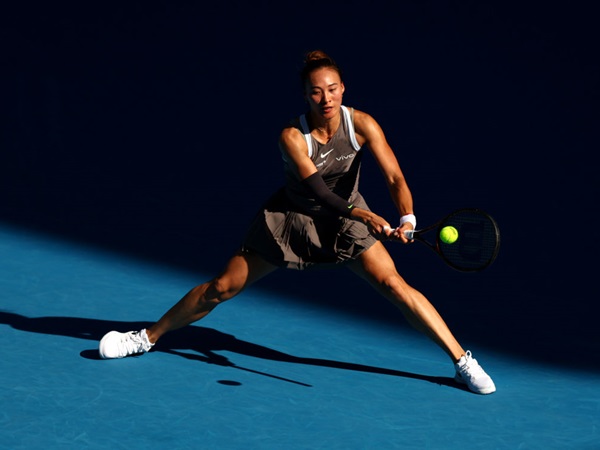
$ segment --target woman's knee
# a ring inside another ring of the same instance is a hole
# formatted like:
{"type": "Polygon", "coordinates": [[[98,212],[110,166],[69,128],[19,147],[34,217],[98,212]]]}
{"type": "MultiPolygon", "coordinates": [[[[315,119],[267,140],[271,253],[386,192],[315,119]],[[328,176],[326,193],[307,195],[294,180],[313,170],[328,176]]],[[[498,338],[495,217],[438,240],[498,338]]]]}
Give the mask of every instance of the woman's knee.
{"type": "Polygon", "coordinates": [[[243,290],[244,284],[240,282],[236,282],[232,277],[222,275],[215,278],[209,282],[205,293],[205,297],[208,302],[217,304],[223,302],[232,298],[238,294],[243,290]]]}
{"type": "Polygon", "coordinates": [[[411,288],[398,273],[390,273],[377,278],[376,284],[381,294],[393,302],[396,303],[406,304],[410,302],[411,297],[411,288]]]}
{"type": "Polygon", "coordinates": [[[406,284],[400,275],[396,273],[390,273],[381,277],[378,281],[381,288],[391,293],[398,293],[405,290],[406,284]]]}

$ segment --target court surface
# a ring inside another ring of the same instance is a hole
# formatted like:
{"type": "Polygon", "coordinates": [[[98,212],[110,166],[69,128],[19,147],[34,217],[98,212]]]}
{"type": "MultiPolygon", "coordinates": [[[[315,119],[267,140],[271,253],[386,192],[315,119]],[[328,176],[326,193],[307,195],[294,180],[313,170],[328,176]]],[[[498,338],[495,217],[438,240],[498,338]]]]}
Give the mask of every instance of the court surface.
{"type": "Polygon", "coordinates": [[[1,394],[0,445],[2,449],[31,449],[102,448],[121,449],[444,449],[463,448],[494,449],[600,449],[600,381],[597,373],[532,362],[496,349],[479,346],[470,349],[494,379],[499,391],[489,396],[474,395],[452,382],[453,369],[443,352],[407,326],[399,315],[396,327],[293,297],[267,291],[265,279],[197,324],[166,336],[150,354],[111,362],[98,359],[97,342],[109,330],[139,329],[155,320],[188,289],[209,276],[162,265],[121,254],[4,226],[0,227],[0,283],[2,290],[0,321],[1,394]]]}

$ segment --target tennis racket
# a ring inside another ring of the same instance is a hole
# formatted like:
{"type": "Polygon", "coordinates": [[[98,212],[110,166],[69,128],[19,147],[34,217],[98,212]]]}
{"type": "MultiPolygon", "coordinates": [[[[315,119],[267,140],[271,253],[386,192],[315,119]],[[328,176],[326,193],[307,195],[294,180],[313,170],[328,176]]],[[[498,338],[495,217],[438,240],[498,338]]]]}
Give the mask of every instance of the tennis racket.
{"type": "Polygon", "coordinates": [[[474,272],[483,270],[493,263],[498,253],[500,244],[500,233],[496,221],[488,214],[480,209],[474,208],[463,208],[449,214],[434,224],[419,230],[405,230],[405,237],[421,242],[440,256],[445,263],[456,270],[464,272],[474,272]],[[453,226],[458,232],[458,239],[451,244],[443,242],[440,237],[440,231],[447,226],[453,226]]]}

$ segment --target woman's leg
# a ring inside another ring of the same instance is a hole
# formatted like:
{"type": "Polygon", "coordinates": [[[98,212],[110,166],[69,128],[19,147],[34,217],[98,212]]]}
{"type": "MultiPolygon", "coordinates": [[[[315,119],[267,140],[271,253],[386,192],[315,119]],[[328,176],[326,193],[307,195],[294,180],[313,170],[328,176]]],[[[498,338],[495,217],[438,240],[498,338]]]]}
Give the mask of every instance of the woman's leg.
{"type": "Polygon", "coordinates": [[[350,264],[350,268],[368,281],[382,294],[400,309],[409,322],[417,329],[425,333],[447,353],[455,364],[455,380],[460,383],[466,384],[471,391],[480,394],[489,394],[496,391],[495,385],[490,376],[486,373],[472,356],[470,351],[465,352],[453,335],[440,315],[424,295],[410,286],[406,282],[398,273],[391,257],[381,242],[377,243],[350,264]]]}
{"type": "Polygon", "coordinates": [[[466,353],[455,338],[442,318],[434,307],[423,294],[412,287],[400,276],[390,255],[381,242],[378,242],[366,251],[355,261],[350,264],[349,268],[367,281],[379,292],[401,310],[406,319],[413,327],[427,335],[443,349],[455,363],[466,353]]]}
{"type": "Polygon", "coordinates": [[[131,331],[124,333],[113,331],[106,334],[99,343],[99,356],[104,359],[121,358],[149,351],[157,340],[167,332],[190,324],[203,318],[219,304],[235,296],[252,283],[278,268],[256,255],[241,252],[232,257],[223,272],[215,278],[192,289],[177,303],[162,316],[160,320],[150,327],[139,331],[131,331]]]}
{"type": "Polygon", "coordinates": [[[177,303],[162,316],[160,320],[146,330],[149,341],[154,344],[164,333],[183,327],[199,320],[206,316],[219,304],[237,295],[245,288],[277,268],[260,257],[254,254],[240,252],[230,259],[223,272],[215,278],[192,289],[177,303]]]}

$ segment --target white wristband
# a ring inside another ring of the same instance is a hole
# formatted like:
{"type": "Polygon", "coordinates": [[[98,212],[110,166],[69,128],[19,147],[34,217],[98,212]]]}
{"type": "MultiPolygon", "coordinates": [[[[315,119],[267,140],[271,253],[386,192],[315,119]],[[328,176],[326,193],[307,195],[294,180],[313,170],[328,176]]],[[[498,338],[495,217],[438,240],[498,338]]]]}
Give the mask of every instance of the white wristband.
{"type": "Polygon", "coordinates": [[[401,226],[405,223],[408,222],[412,224],[413,225],[413,229],[416,229],[416,216],[413,214],[407,214],[403,216],[400,219],[399,225],[401,226]]]}

